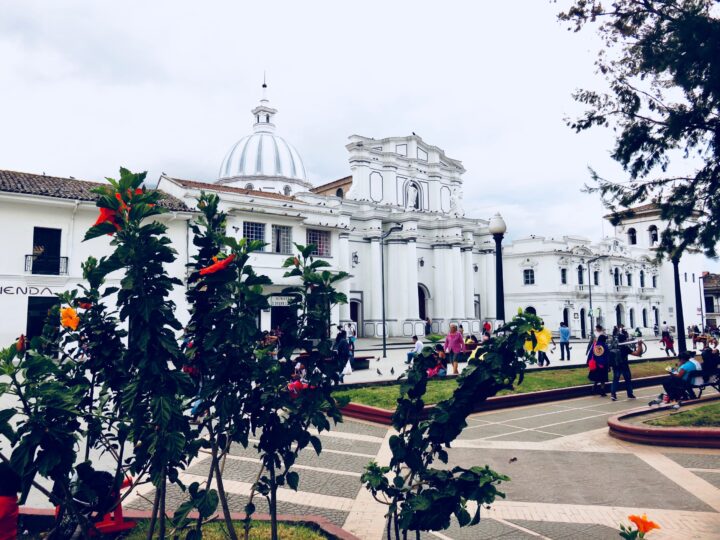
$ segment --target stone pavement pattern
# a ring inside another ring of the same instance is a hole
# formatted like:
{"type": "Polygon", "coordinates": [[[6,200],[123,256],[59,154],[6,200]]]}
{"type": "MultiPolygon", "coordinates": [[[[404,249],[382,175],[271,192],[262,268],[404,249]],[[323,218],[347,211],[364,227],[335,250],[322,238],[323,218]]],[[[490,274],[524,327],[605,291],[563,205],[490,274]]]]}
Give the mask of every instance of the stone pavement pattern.
{"type": "MultiPolygon", "coordinates": [[[[611,402],[607,398],[589,397],[471,415],[466,429],[450,451],[450,466],[488,465],[512,479],[500,486],[507,496],[482,512],[482,522],[475,527],[459,528],[455,522],[447,531],[421,534],[423,539],[481,540],[486,539],[616,539],[618,524],[626,521],[629,514],[645,513],[663,527],[649,537],[656,539],[720,539],[720,451],[643,446],[619,441],[608,436],[606,422],[610,415],[644,405],[659,389],[650,388],[637,391],[639,399],[611,402]]],[[[295,469],[300,475],[299,492],[280,488],[277,499],[280,513],[321,515],[365,540],[379,540],[385,537],[385,510],[359,484],[364,465],[373,459],[384,465],[391,459],[388,442],[393,430],[349,419],[330,433],[322,433],[323,453],[317,457],[311,448],[302,452],[295,469]]],[[[233,447],[223,469],[232,510],[242,511],[260,464],[254,448],[233,447]]],[[[209,457],[201,456],[182,476],[186,482],[205,480],[209,457]]],[[[126,506],[149,510],[153,494],[149,488],[126,506]]],[[[168,492],[168,506],[172,508],[182,501],[182,494],[176,489],[168,492]]],[[[268,511],[262,498],[255,498],[259,513],[268,511]]]]}

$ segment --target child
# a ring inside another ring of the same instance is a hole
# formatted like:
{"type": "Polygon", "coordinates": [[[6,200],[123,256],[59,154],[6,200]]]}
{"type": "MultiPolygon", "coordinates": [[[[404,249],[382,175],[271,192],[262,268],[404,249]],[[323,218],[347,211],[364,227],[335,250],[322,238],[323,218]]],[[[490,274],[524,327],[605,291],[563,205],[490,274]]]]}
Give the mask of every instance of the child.
{"type": "Polygon", "coordinates": [[[17,526],[19,511],[17,499],[17,494],[20,490],[20,478],[11,468],[6,462],[0,463],[0,540],[15,540],[17,537],[17,526]]]}

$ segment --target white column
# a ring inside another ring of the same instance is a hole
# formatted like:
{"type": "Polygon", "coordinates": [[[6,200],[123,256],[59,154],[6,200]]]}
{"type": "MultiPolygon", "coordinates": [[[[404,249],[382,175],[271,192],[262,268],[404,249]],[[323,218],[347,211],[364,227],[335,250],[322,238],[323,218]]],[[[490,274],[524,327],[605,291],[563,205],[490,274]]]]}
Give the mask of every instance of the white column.
{"type": "Polygon", "coordinates": [[[475,294],[473,278],[474,272],[473,265],[472,248],[468,247],[463,249],[462,254],[463,263],[462,265],[464,273],[465,283],[465,317],[471,319],[475,319],[474,306],[475,294]]]}
{"type": "Polygon", "coordinates": [[[459,322],[465,315],[465,279],[463,270],[462,257],[460,245],[452,246],[452,263],[450,270],[453,276],[453,285],[452,294],[453,302],[452,317],[457,318],[459,322]]]}
{"type": "MultiPolygon", "coordinates": [[[[350,272],[349,234],[350,233],[342,233],[339,235],[338,256],[338,270],[350,272]]],[[[345,294],[348,299],[347,304],[339,304],[339,321],[343,324],[350,321],[350,306],[349,302],[350,290],[350,279],[346,279],[341,281],[338,287],[339,291],[345,294]]]]}
{"type": "Polygon", "coordinates": [[[406,242],[402,241],[390,239],[386,241],[386,258],[387,262],[386,269],[387,284],[386,293],[386,308],[387,318],[394,321],[392,324],[394,328],[401,328],[401,321],[404,319],[407,312],[406,275],[405,268],[407,264],[407,259],[405,255],[406,242]]]}
{"type": "Polygon", "coordinates": [[[370,256],[369,267],[370,269],[366,275],[370,277],[369,281],[370,285],[367,297],[369,300],[369,306],[365,306],[367,315],[369,319],[377,321],[381,320],[382,316],[382,302],[381,279],[381,266],[380,243],[379,238],[372,238],[370,245],[370,256]]]}
{"type": "Polygon", "coordinates": [[[406,248],[406,264],[407,272],[406,276],[407,308],[406,319],[419,319],[418,282],[418,267],[416,243],[415,239],[409,239],[406,248]]]}
{"type": "Polygon", "coordinates": [[[446,275],[446,264],[450,251],[446,246],[434,246],[433,251],[434,264],[433,275],[433,305],[434,313],[429,314],[432,318],[443,319],[449,318],[448,310],[447,306],[451,300],[448,294],[449,287],[451,287],[451,277],[446,275]]]}

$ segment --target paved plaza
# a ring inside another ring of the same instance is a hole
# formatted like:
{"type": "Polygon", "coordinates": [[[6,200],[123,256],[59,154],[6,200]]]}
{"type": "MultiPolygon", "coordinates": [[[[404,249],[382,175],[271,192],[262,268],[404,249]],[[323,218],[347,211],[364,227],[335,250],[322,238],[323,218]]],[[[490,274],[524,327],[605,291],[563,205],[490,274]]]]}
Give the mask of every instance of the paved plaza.
{"type": "MultiPolygon", "coordinates": [[[[637,445],[610,438],[606,423],[611,415],[645,405],[660,389],[648,388],[637,391],[638,399],[613,402],[606,398],[588,397],[471,415],[468,426],[450,452],[450,465],[488,465],[512,478],[500,488],[508,495],[482,512],[482,524],[471,528],[451,527],[447,532],[422,534],[422,539],[616,539],[618,524],[626,521],[629,514],[645,513],[663,528],[650,536],[657,539],[720,539],[720,450],[679,449],[637,445]]],[[[373,500],[360,484],[360,476],[366,463],[373,460],[386,465],[391,457],[388,442],[392,429],[349,419],[329,433],[322,433],[323,453],[317,457],[311,448],[302,452],[295,469],[300,475],[299,492],[280,488],[278,495],[280,513],[321,515],[365,540],[380,540],[384,535],[384,507],[373,500]]],[[[257,453],[251,448],[233,447],[223,469],[232,509],[241,512],[259,468],[257,453]]],[[[185,482],[202,481],[208,472],[209,458],[203,455],[182,475],[185,482]]],[[[146,488],[127,505],[139,509],[151,508],[152,492],[146,488]]],[[[181,501],[179,491],[168,492],[170,507],[181,501]]],[[[256,498],[258,512],[267,512],[265,501],[256,498]]]]}

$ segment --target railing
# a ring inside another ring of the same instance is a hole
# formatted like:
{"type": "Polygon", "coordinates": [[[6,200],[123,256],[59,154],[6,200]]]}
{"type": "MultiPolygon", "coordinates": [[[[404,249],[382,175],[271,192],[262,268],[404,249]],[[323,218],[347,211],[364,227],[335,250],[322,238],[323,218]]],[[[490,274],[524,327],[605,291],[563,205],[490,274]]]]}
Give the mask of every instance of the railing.
{"type": "Polygon", "coordinates": [[[660,295],[661,293],[659,289],[658,288],[650,287],[643,287],[640,289],[640,293],[646,295],[660,295]]]}
{"type": "Polygon", "coordinates": [[[582,284],[575,286],[575,290],[579,292],[587,292],[588,290],[588,285],[582,284]]]}
{"type": "Polygon", "coordinates": [[[25,272],[34,274],[45,275],[66,275],[68,272],[68,257],[50,257],[42,255],[25,255],[25,272]]]}
{"type": "Polygon", "coordinates": [[[622,293],[625,294],[630,293],[632,288],[630,286],[620,285],[616,285],[614,290],[618,293],[622,293]]]}

